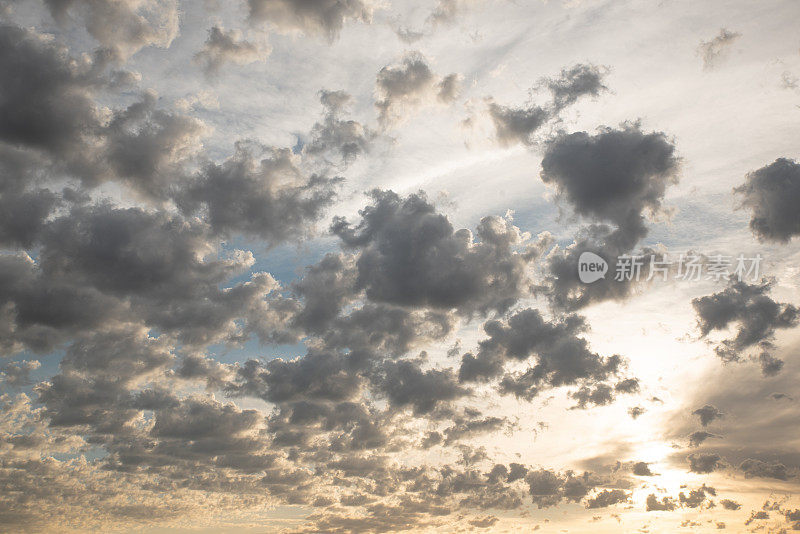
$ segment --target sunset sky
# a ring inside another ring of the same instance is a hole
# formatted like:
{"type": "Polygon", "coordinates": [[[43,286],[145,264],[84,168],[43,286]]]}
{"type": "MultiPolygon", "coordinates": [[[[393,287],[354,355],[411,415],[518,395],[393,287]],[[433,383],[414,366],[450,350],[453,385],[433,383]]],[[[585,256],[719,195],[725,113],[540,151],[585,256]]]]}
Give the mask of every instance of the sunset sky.
{"type": "Polygon", "coordinates": [[[0,0],[0,532],[272,533],[343,532],[789,532],[800,528],[800,5],[797,1],[581,0],[232,0],[0,0]],[[605,269],[596,280],[581,279],[578,266],[588,257],[605,269]]]}

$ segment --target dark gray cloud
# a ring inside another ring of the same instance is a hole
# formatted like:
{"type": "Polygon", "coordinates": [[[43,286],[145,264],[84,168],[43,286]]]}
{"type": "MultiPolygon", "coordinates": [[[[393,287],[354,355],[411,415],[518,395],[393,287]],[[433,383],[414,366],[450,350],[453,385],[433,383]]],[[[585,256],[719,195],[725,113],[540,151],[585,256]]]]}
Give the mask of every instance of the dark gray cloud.
{"type": "Polygon", "coordinates": [[[645,462],[634,462],[632,469],[632,473],[637,476],[654,476],[654,473],[650,469],[649,464],[645,462]]]}
{"type": "Polygon", "coordinates": [[[678,161],[673,143],[662,132],[644,133],[638,124],[628,123],[618,129],[604,128],[594,135],[583,132],[561,135],[549,142],[543,159],[541,177],[544,182],[554,186],[560,198],[570,204],[576,214],[597,222],[614,224],[620,233],[624,233],[629,247],[647,234],[644,222],[645,213],[657,213],[663,210],[662,201],[667,187],[677,181],[678,161]]]}
{"type": "MultiPolygon", "coordinates": [[[[740,361],[743,351],[756,346],[769,351],[773,347],[772,340],[777,329],[794,327],[800,319],[798,309],[791,304],[775,302],[768,294],[775,282],[766,280],[760,283],[753,284],[732,281],[726,289],[714,294],[693,299],[692,304],[698,316],[698,324],[701,336],[705,337],[715,330],[724,330],[733,325],[737,326],[736,335],[717,344],[714,350],[723,361],[740,361]]],[[[767,361],[767,370],[771,372],[776,370],[775,362],[767,361]]]]}
{"type": "Polygon", "coordinates": [[[337,401],[354,400],[364,385],[363,380],[350,366],[347,357],[336,353],[316,351],[310,351],[304,357],[289,361],[277,358],[265,363],[250,359],[238,369],[236,381],[227,388],[233,394],[255,396],[274,403],[303,400],[307,399],[337,401]]]}
{"type": "Polygon", "coordinates": [[[586,508],[590,509],[605,508],[620,503],[625,503],[629,502],[630,494],[624,490],[618,489],[604,489],[587,500],[586,504],[586,508]]]}
{"type": "Polygon", "coordinates": [[[575,408],[580,409],[586,409],[589,405],[600,406],[611,404],[615,399],[612,387],[606,384],[598,384],[593,387],[583,386],[576,391],[571,393],[570,396],[578,401],[575,408]]]}
{"type": "Polygon", "coordinates": [[[561,109],[574,103],[582,96],[590,96],[597,97],[601,92],[609,90],[602,82],[608,70],[591,64],[578,64],[562,70],[559,77],[545,79],[541,82],[551,92],[555,109],[561,109]]]}
{"type": "Polygon", "coordinates": [[[490,336],[479,343],[479,349],[475,355],[468,353],[463,356],[459,373],[460,380],[465,382],[489,379],[502,375],[499,386],[501,392],[529,400],[543,391],[556,387],[579,384],[592,387],[597,393],[593,396],[588,388],[579,390],[575,395],[579,400],[584,397],[583,407],[590,401],[600,405],[611,401],[612,390],[610,386],[598,383],[615,375],[620,371],[623,362],[620,356],[603,357],[591,351],[586,340],[578,335],[585,331],[587,326],[581,316],[569,315],[554,321],[546,321],[537,310],[527,309],[513,314],[507,321],[493,320],[484,324],[484,331],[490,336]],[[527,361],[531,357],[533,365],[526,371],[503,373],[504,365],[507,361],[527,361]]]}
{"type": "Polygon", "coordinates": [[[557,119],[560,111],[576,102],[583,96],[597,96],[607,88],[603,84],[603,79],[606,73],[604,69],[590,64],[577,64],[571,67],[563,69],[558,77],[541,79],[537,85],[548,89],[552,97],[552,103],[540,105],[533,103],[521,107],[505,106],[495,103],[491,98],[487,99],[488,113],[494,124],[497,141],[503,146],[510,146],[517,143],[532,145],[536,143],[535,134],[550,121],[557,119]]]}
{"type": "Polygon", "coordinates": [[[0,29],[0,66],[8,79],[16,82],[0,84],[0,140],[14,145],[30,147],[67,158],[81,146],[82,139],[94,129],[100,127],[100,117],[91,95],[102,82],[93,66],[72,61],[65,48],[60,47],[31,30],[4,24],[0,29]]]}
{"type": "Polygon", "coordinates": [[[371,22],[374,7],[371,2],[359,0],[322,0],[310,2],[297,0],[248,0],[250,21],[255,22],[269,21],[282,31],[300,31],[307,34],[315,34],[324,36],[332,41],[338,36],[345,23],[351,20],[367,23],[371,22]]]}
{"type": "MultiPolygon", "coordinates": [[[[583,132],[560,135],[549,142],[542,163],[542,179],[555,187],[558,197],[570,205],[574,214],[593,222],[578,231],[573,244],[564,249],[556,248],[547,256],[544,283],[541,289],[558,308],[575,310],[595,301],[626,298],[637,284],[635,280],[619,279],[612,273],[592,284],[582,284],[578,277],[578,259],[583,252],[595,253],[613,265],[620,256],[631,253],[636,244],[647,235],[646,216],[664,212],[663,199],[667,187],[676,182],[679,165],[672,142],[662,132],[646,133],[636,124],[626,123],[619,129],[604,128],[594,135],[583,132]]],[[[646,248],[641,253],[648,260],[661,257],[657,252],[646,248]]]]}
{"type": "Polygon", "coordinates": [[[723,466],[721,457],[714,453],[692,453],[687,458],[690,464],[689,471],[696,473],[709,473],[723,466]]]}
{"type": "Polygon", "coordinates": [[[229,235],[242,233],[258,237],[273,245],[291,238],[302,238],[308,235],[310,224],[321,217],[322,211],[332,202],[339,179],[316,175],[306,178],[296,165],[296,160],[289,149],[277,149],[239,141],[235,154],[220,164],[210,163],[182,189],[176,192],[176,201],[182,212],[188,216],[202,211],[213,229],[220,234],[229,235]]]}
{"type": "Polygon", "coordinates": [[[784,366],[784,361],[773,356],[766,352],[760,354],[758,358],[763,376],[768,377],[775,376],[780,373],[784,366]]]}
{"type": "Polygon", "coordinates": [[[676,509],[677,505],[672,497],[664,496],[660,501],[655,494],[649,494],[646,500],[646,511],[672,511],[676,509]]]}
{"type": "Polygon", "coordinates": [[[174,334],[185,344],[202,344],[214,341],[241,341],[254,333],[263,337],[281,328],[279,324],[288,317],[279,298],[271,309],[266,297],[280,286],[267,273],[255,273],[246,281],[225,288],[226,281],[247,271],[254,260],[250,253],[239,251],[218,255],[217,244],[204,225],[161,212],[148,212],[139,208],[119,209],[100,204],[74,207],[71,211],[50,221],[41,235],[41,247],[36,262],[24,254],[0,257],[7,267],[0,284],[5,304],[4,346],[11,352],[25,346],[34,350],[50,350],[70,337],[91,330],[126,322],[141,322],[174,334]]]}
{"type": "Polygon", "coordinates": [[[454,329],[455,321],[452,313],[434,310],[409,310],[405,308],[384,304],[365,303],[362,307],[353,310],[347,314],[341,315],[331,323],[329,329],[322,334],[321,338],[327,347],[353,350],[358,358],[366,358],[369,354],[384,353],[395,355],[405,354],[413,348],[435,341],[441,341],[454,329]]]}
{"type": "Polygon", "coordinates": [[[311,333],[323,333],[338,316],[343,307],[353,301],[359,293],[356,287],[356,280],[357,274],[353,258],[340,254],[328,253],[316,264],[306,268],[304,276],[292,283],[293,292],[303,300],[303,306],[293,318],[295,325],[311,333]]]}
{"type": "Polygon", "coordinates": [[[462,397],[467,394],[468,390],[459,384],[455,375],[450,369],[441,370],[437,369],[422,370],[417,362],[406,360],[396,362],[388,362],[384,365],[380,376],[376,378],[378,382],[378,388],[389,400],[393,405],[401,407],[409,405],[413,407],[414,413],[418,415],[429,412],[435,408],[437,403],[449,401],[462,397]]]}
{"type": "Polygon", "coordinates": [[[720,503],[724,509],[729,510],[733,510],[733,511],[741,509],[741,504],[729,499],[722,499],[721,498],[720,503]]]}
{"type": "Polygon", "coordinates": [[[739,469],[743,471],[746,478],[771,478],[781,480],[788,480],[792,475],[787,467],[783,464],[779,462],[768,462],[753,458],[747,458],[739,465],[739,469]]]}
{"type": "Polygon", "coordinates": [[[192,117],[157,109],[157,95],[147,91],[139,101],[122,110],[115,112],[110,121],[99,132],[104,149],[93,167],[98,176],[95,180],[118,179],[135,191],[150,199],[165,199],[183,172],[183,164],[200,150],[200,139],[206,130],[203,123],[192,117]]]}
{"type": "Polygon", "coordinates": [[[235,375],[235,367],[227,364],[223,364],[212,358],[206,357],[200,354],[189,354],[182,358],[180,365],[174,370],[174,376],[188,380],[198,379],[206,382],[207,389],[221,389],[233,380],[235,375]]]}
{"type": "Polygon", "coordinates": [[[714,437],[719,437],[714,434],[704,431],[696,431],[689,435],[689,447],[697,447],[699,446],[708,439],[714,437]]]}
{"type": "Polygon", "coordinates": [[[31,248],[45,226],[46,220],[60,202],[59,196],[47,189],[21,190],[13,187],[0,191],[0,246],[12,248],[31,248]]]}
{"type": "MultiPolygon", "coordinates": [[[[60,366],[61,372],[48,382],[37,385],[36,390],[52,426],[60,427],[89,426],[93,433],[127,435],[125,427],[138,413],[132,391],[144,379],[164,371],[173,361],[172,346],[163,338],[149,338],[142,329],[121,329],[114,331],[86,335],[70,345],[60,366]]],[[[167,406],[166,398],[161,398],[157,404],[167,406]]]]}
{"type": "Polygon", "coordinates": [[[706,501],[707,496],[716,496],[717,494],[716,489],[712,487],[708,487],[704,483],[700,488],[690,490],[688,494],[681,492],[678,495],[681,506],[688,508],[698,508],[709,501],[706,501]]]}
{"type": "Polygon", "coordinates": [[[491,310],[504,311],[529,292],[528,266],[539,252],[533,245],[517,252],[527,245],[520,231],[507,220],[496,217],[483,217],[477,229],[478,242],[474,242],[471,233],[465,229],[455,231],[447,217],[437,212],[421,192],[402,198],[393,191],[376,191],[371,192],[373,203],[360,211],[361,219],[357,225],[352,225],[341,218],[336,218],[331,227],[332,232],[340,238],[345,248],[359,251],[357,263],[358,275],[357,284],[372,301],[415,307],[454,308],[463,314],[485,313],[491,310]]]}
{"type": "Polygon", "coordinates": [[[532,498],[533,503],[540,509],[555,506],[562,502],[565,498],[576,502],[588,494],[593,487],[590,482],[588,473],[578,476],[571,472],[563,474],[547,469],[529,470],[524,480],[528,487],[528,491],[532,498]]]}
{"type": "Polygon", "coordinates": [[[704,427],[708,425],[714,421],[724,416],[725,415],[714,406],[709,404],[704,405],[704,406],[693,411],[692,414],[698,416],[701,423],[704,427]]]}
{"type": "Polygon", "coordinates": [[[216,25],[209,29],[209,35],[202,48],[195,56],[195,60],[200,64],[207,76],[215,76],[226,63],[231,63],[239,65],[243,65],[257,61],[270,53],[270,49],[265,49],[243,38],[240,31],[234,30],[226,30],[220,26],[216,25]]]}
{"type": "Polygon", "coordinates": [[[181,165],[200,149],[200,139],[206,130],[200,120],[157,108],[157,96],[150,92],[143,93],[138,101],[125,108],[108,112],[95,103],[99,93],[117,83],[118,77],[106,71],[108,56],[98,52],[91,61],[72,58],[65,49],[32,31],[12,26],[2,26],[0,30],[1,49],[0,66],[16,82],[0,86],[0,141],[29,152],[16,154],[6,165],[21,166],[23,157],[38,166],[39,181],[63,173],[77,177],[83,185],[92,187],[110,180],[117,180],[150,199],[164,199],[169,185],[181,176],[181,165]]]}
{"type": "Polygon", "coordinates": [[[71,338],[75,333],[101,327],[108,322],[122,319],[125,314],[124,304],[94,288],[52,279],[43,275],[40,269],[29,255],[24,254],[0,255],[1,272],[0,281],[0,294],[2,298],[2,327],[0,331],[0,346],[5,354],[12,354],[27,349],[39,352],[47,352],[71,338]]]}
{"type": "Polygon", "coordinates": [[[778,158],[772,163],[748,174],[744,184],[734,189],[735,193],[742,196],[741,205],[751,211],[750,229],[761,241],[787,242],[794,236],[800,234],[800,215],[796,208],[800,199],[800,165],[796,161],[785,158],[778,158]]]}

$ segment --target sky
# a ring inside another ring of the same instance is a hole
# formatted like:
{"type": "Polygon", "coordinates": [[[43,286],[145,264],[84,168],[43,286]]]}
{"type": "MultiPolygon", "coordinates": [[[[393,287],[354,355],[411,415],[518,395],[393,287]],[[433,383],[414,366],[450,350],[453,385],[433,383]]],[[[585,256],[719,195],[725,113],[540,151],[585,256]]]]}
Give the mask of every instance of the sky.
{"type": "Polygon", "coordinates": [[[800,529],[800,267],[800,37],[797,1],[491,0],[204,0],[0,0],[0,532],[260,533],[357,532],[787,532],[800,529]]]}

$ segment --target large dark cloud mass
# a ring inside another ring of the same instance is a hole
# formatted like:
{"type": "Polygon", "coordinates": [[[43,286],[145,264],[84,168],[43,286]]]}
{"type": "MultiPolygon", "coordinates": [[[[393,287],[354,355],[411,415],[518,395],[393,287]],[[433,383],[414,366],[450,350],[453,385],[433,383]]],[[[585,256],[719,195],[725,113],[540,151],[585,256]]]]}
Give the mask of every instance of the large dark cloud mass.
{"type": "Polygon", "coordinates": [[[800,198],[800,164],[793,160],[785,158],[779,158],[772,163],[748,174],[745,183],[733,190],[742,197],[742,206],[751,210],[750,228],[759,239],[766,241],[787,242],[794,236],[800,234],[800,212],[797,208],[800,198]]]}
{"type": "Polygon", "coordinates": [[[627,123],[617,129],[603,128],[593,135],[583,132],[559,135],[548,143],[542,162],[541,179],[554,187],[558,197],[580,218],[592,223],[579,231],[573,244],[562,250],[555,250],[547,259],[546,291],[555,304],[566,309],[576,309],[598,300],[627,297],[636,281],[615,279],[613,267],[619,257],[630,252],[648,232],[646,217],[664,211],[663,198],[668,186],[677,182],[679,163],[674,144],[661,132],[644,133],[638,124],[627,123]],[[610,272],[605,278],[590,285],[580,283],[577,275],[578,257],[586,251],[598,254],[610,264],[610,272]]]}
{"type": "Polygon", "coordinates": [[[346,249],[359,251],[357,284],[371,300],[413,307],[427,306],[442,309],[456,309],[463,313],[485,313],[490,310],[505,311],[519,299],[529,294],[530,284],[528,266],[536,257],[539,251],[535,245],[527,245],[521,231],[504,218],[488,217],[481,220],[476,233],[479,241],[474,241],[471,232],[465,229],[455,230],[445,215],[436,212],[423,194],[413,194],[403,199],[392,191],[375,191],[370,194],[374,203],[360,211],[361,219],[355,226],[342,219],[336,219],[331,228],[346,249]]]}
{"type": "Polygon", "coordinates": [[[613,224],[618,230],[623,245],[630,246],[646,234],[644,219],[645,213],[658,213],[662,208],[662,200],[668,185],[675,183],[678,163],[674,146],[663,133],[644,133],[637,124],[626,124],[620,129],[603,128],[596,135],[580,132],[559,136],[548,144],[542,163],[542,181],[554,186],[559,196],[568,203],[577,215],[593,221],[613,224]]]}

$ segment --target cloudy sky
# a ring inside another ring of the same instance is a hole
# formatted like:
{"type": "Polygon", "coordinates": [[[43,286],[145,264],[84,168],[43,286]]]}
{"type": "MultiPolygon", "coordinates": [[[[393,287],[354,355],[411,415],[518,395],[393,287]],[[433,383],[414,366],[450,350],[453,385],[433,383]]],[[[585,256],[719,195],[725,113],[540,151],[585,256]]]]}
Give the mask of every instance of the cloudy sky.
{"type": "Polygon", "coordinates": [[[796,1],[582,0],[437,0],[403,3],[396,0],[0,0],[0,529],[4,532],[604,532],[782,532],[800,529],[800,246],[800,8],[796,1]],[[601,270],[587,279],[587,257],[601,270]]]}

